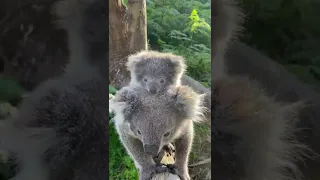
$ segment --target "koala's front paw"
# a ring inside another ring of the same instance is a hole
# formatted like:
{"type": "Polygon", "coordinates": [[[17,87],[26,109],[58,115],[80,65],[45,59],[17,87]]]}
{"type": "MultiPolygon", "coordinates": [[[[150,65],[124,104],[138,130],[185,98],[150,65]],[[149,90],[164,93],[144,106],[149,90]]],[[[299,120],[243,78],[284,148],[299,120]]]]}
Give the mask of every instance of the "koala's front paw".
{"type": "Polygon", "coordinates": [[[158,164],[154,164],[156,165],[152,165],[148,167],[143,167],[140,171],[139,180],[150,180],[155,174],[160,173],[169,172],[169,169],[165,166],[158,164]]]}
{"type": "Polygon", "coordinates": [[[174,160],[175,158],[175,148],[170,142],[168,145],[164,145],[159,154],[158,155],[153,157],[156,164],[161,164],[161,160],[162,161],[164,156],[167,155],[168,157],[168,155],[172,157],[174,160]]]}
{"type": "Polygon", "coordinates": [[[173,156],[175,152],[175,147],[170,143],[167,145],[163,146],[163,149],[171,156],[173,156]]]}

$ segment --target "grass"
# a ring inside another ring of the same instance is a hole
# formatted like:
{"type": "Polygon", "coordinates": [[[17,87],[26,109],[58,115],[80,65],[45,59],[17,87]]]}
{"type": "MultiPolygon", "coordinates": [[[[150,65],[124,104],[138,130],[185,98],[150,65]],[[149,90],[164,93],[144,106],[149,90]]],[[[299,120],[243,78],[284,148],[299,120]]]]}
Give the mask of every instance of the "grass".
{"type": "MultiPolygon", "coordinates": [[[[109,178],[112,179],[117,180],[138,179],[138,173],[132,160],[130,156],[127,154],[125,149],[121,143],[119,139],[119,137],[116,131],[113,123],[111,119],[112,119],[113,115],[109,113],[109,167],[109,178]]],[[[109,86],[109,94],[114,95],[116,91],[115,87],[109,86]]]]}
{"type": "Polygon", "coordinates": [[[117,180],[138,179],[138,173],[135,167],[133,162],[130,157],[126,152],[123,146],[120,141],[115,129],[114,125],[110,121],[109,126],[109,178],[112,179],[117,180]]]}

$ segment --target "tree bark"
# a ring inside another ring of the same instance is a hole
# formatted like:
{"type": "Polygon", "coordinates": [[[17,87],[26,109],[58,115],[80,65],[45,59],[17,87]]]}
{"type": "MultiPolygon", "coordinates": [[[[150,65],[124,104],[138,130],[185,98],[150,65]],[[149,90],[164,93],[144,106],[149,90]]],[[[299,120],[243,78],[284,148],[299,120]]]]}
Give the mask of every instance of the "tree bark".
{"type": "Polygon", "coordinates": [[[134,53],[138,51],[145,50],[147,49],[147,25],[146,16],[147,18],[146,11],[146,1],[144,0],[128,0],[128,14],[127,12],[129,31],[129,37],[130,39],[129,44],[130,52],[134,53]]]}
{"type": "Polygon", "coordinates": [[[126,56],[130,54],[128,30],[128,26],[127,26],[125,17],[126,13],[126,9],[121,0],[109,0],[109,83],[115,86],[118,88],[124,85],[126,80],[129,76],[129,72],[125,69],[126,56]]]}
{"type": "Polygon", "coordinates": [[[110,0],[109,3],[109,82],[117,88],[123,87],[128,84],[129,80],[129,73],[125,66],[127,56],[141,50],[146,50],[147,46],[146,23],[146,0],[128,0],[128,11],[121,0],[110,0]]]}

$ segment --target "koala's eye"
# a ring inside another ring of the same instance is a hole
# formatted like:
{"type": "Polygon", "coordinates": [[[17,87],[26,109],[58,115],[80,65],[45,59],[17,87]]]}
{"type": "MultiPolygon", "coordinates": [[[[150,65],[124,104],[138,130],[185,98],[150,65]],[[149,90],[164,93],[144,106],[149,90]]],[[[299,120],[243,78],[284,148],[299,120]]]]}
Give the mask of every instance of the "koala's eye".
{"type": "Polygon", "coordinates": [[[141,134],[141,133],[138,129],[137,132],[140,136],[141,134]]]}
{"type": "Polygon", "coordinates": [[[147,82],[148,80],[145,76],[143,79],[144,82],[147,82]]]}
{"type": "Polygon", "coordinates": [[[170,132],[168,132],[164,134],[164,137],[166,137],[170,135],[170,132]]]}
{"type": "Polygon", "coordinates": [[[164,78],[160,79],[160,83],[162,84],[166,81],[163,79],[164,78]]]}

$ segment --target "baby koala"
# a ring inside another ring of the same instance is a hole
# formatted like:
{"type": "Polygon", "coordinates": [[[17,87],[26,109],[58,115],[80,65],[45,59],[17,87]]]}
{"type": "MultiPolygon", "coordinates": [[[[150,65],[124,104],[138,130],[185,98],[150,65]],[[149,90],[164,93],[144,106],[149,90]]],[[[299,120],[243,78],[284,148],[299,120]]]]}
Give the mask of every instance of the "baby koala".
{"type": "Polygon", "coordinates": [[[128,70],[130,71],[131,77],[130,86],[140,86],[146,89],[149,93],[154,94],[162,92],[166,89],[171,85],[180,85],[181,78],[185,71],[187,66],[184,61],[183,57],[171,54],[172,53],[162,53],[154,51],[146,51],[144,50],[132,55],[128,56],[128,61],[126,65],[128,70]]]}

